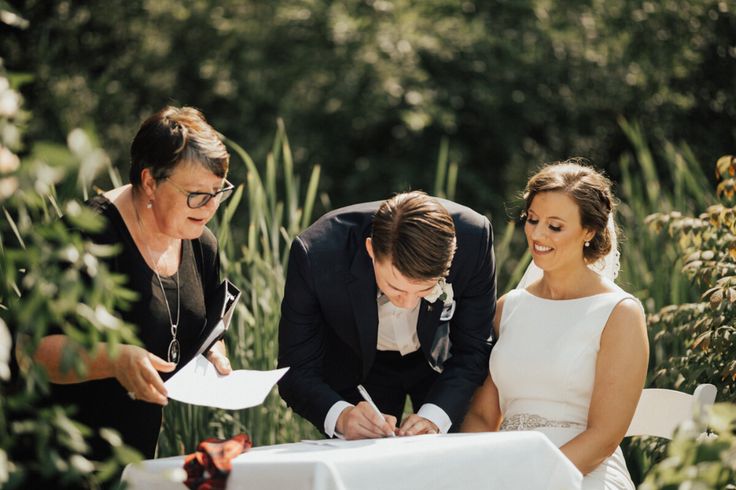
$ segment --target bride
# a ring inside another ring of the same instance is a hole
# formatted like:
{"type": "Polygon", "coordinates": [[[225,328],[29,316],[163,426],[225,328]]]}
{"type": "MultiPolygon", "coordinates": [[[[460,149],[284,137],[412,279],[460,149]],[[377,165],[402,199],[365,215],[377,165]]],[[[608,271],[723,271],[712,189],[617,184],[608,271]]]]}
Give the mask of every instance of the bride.
{"type": "Polygon", "coordinates": [[[497,341],[490,358],[490,375],[476,393],[461,428],[467,432],[506,430],[537,430],[547,435],[584,475],[583,489],[634,489],[619,446],[632,419],[646,376],[648,361],[648,341],[643,309],[640,303],[613,282],[618,269],[615,229],[613,218],[614,204],[610,182],[598,172],[575,159],[545,166],[529,180],[525,191],[524,230],[534,260],[520,286],[499,299],[494,320],[494,328],[497,341]]]}

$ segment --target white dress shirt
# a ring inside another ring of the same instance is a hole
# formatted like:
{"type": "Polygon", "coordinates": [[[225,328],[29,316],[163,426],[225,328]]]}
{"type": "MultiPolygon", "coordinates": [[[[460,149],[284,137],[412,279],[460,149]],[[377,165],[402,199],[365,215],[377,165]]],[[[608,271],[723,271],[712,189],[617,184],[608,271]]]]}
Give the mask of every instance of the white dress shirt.
{"type": "Polygon", "coordinates": [[[420,347],[416,329],[420,302],[412,308],[403,308],[396,306],[389,301],[388,297],[380,293],[377,299],[378,305],[378,324],[377,347],[378,351],[398,351],[403,356],[417,351],[420,347]]]}
{"type": "MultiPolygon", "coordinates": [[[[384,351],[398,351],[403,356],[417,351],[420,347],[417,332],[417,325],[420,302],[413,308],[401,308],[394,305],[379,291],[377,299],[378,307],[378,327],[377,350],[384,351]]],[[[428,419],[438,427],[441,433],[447,433],[451,425],[450,417],[437,405],[425,402],[416,413],[421,417],[428,419]]],[[[342,400],[335,403],[328,412],[324,422],[325,433],[330,437],[342,437],[335,429],[337,420],[344,409],[354,405],[342,400]]]]}

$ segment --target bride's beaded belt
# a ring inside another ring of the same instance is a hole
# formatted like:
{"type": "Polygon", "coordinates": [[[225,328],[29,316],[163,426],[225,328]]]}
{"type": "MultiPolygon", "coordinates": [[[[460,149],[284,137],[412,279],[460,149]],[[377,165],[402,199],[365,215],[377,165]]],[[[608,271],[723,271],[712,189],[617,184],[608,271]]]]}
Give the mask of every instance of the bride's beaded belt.
{"type": "Polygon", "coordinates": [[[501,425],[500,430],[505,431],[531,430],[542,427],[555,427],[562,428],[585,427],[585,425],[580,423],[565,421],[552,420],[534,414],[524,413],[518,413],[505,418],[501,425]]]}

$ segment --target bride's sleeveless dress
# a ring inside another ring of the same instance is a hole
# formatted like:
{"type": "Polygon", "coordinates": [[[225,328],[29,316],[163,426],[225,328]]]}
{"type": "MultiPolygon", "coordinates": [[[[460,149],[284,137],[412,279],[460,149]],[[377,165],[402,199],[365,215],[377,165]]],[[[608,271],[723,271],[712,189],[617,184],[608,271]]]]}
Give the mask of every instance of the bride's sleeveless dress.
{"type": "MultiPolygon", "coordinates": [[[[601,334],[614,307],[625,299],[637,300],[611,282],[616,291],[577,299],[565,300],[550,300],[535,296],[524,289],[517,289],[508,293],[504,302],[498,340],[492,351],[490,362],[490,372],[498,389],[500,406],[504,419],[500,430],[536,430],[545,433],[554,444],[561,446],[585,430],[594,382],[596,363],[601,334]]],[[[614,454],[584,478],[583,489],[634,489],[621,451],[618,447],[614,454]]]]}

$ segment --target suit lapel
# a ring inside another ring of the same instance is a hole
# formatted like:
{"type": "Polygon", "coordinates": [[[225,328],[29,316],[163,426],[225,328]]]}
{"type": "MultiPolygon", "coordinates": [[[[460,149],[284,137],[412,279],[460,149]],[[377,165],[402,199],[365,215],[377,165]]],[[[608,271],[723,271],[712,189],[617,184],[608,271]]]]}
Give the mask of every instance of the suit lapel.
{"type": "Polygon", "coordinates": [[[442,310],[442,304],[439,300],[434,303],[430,303],[423,299],[420,305],[420,309],[417,322],[417,334],[422,350],[426,359],[432,359],[432,349],[435,335],[439,324],[439,320],[442,310]]]}
{"type": "MultiPolygon", "coordinates": [[[[432,350],[439,325],[444,304],[439,299],[433,303],[430,303],[425,300],[421,300],[420,310],[417,322],[417,335],[423,352],[428,360],[433,358],[432,350]]],[[[448,283],[452,283],[455,276],[454,271],[457,257],[460,251],[458,250],[448,275],[446,279],[448,283]]]]}
{"type": "Polygon", "coordinates": [[[351,280],[348,285],[348,289],[362,354],[363,376],[366,376],[375,358],[377,342],[378,319],[377,300],[377,287],[371,260],[364,246],[360,246],[353,260],[351,267],[351,280]]]}

